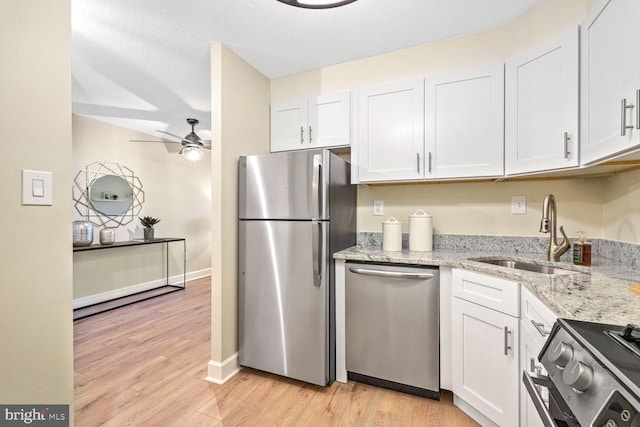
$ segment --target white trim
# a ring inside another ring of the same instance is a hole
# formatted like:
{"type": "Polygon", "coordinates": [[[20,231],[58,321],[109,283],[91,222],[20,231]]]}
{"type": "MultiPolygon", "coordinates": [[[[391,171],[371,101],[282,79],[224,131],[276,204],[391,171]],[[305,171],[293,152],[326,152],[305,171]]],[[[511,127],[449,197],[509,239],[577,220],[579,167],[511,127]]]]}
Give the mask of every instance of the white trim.
{"type": "Polygon", "coordinates": [[[216,384],[223,384],[239,372],[241,370],[238,359],[238,354],[237,352],[222,362],[211,360],[208,363],[208,374],[205,380],[216,384]]]}
{"type": "Polygon", "coordinates": [[[345,306],[346,302],[345,269],[345,260],[341,259],[336,259],[334,264],[335,278],[335,311],[336,333],[336,381],[343,383],[347,383],[346,355],[346,311],[345,306]]]}
{"type": "MultiPolygon", "coordinates": [[[[165,285],[165,279],[160,279],[116,289],[84,297],[73,299],[73,309],[77,309],[115,299],[154,289],[165,285]]],[[[186,282],[211,275],[211,268],[207,268],[186,273],[186,282]]],[[[169,285],[182,285],[183,277],[182,273],[169,277],[169,285]]]]}

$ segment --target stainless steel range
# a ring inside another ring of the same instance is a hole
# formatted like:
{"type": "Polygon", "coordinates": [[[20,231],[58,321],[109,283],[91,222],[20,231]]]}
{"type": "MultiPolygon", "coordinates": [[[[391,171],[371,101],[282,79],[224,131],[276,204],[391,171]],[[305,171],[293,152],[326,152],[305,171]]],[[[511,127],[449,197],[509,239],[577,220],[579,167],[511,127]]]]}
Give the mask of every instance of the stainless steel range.
{"type": "Polygon", "coordinates": [[[626,327],[563,319],[558,319],[539,356],[540,361],[548,373],[548,377],[524,372],[523,381],[545,425],[549,427],[558,426],[603,426],[610,427],[623,426],[640,427],[640,329],[632,325],[626,327]],[[547,402],[542,397],[541,386],[549,389],[547,402]]]}

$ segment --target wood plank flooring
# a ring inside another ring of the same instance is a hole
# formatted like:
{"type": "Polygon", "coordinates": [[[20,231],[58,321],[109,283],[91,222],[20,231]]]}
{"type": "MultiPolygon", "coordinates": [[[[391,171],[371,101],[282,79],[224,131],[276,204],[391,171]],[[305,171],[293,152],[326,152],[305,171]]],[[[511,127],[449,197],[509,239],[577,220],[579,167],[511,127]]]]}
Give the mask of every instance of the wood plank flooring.
{"type": "Polygon", "coordinates": [[[75,425],[79,427],[108,426],[358,426],[477,426],[475,422],[452,404],[451,394],[446,392],[440,402],[353,382],[345,384],[335,382],[329,387],[320,387],[250,369],[244,369],[223,386],[204,382],[207,364],[210,358],[210,278],[188,282],[186,290],[159,297],[80,320],[75,322],[75,425]]]}

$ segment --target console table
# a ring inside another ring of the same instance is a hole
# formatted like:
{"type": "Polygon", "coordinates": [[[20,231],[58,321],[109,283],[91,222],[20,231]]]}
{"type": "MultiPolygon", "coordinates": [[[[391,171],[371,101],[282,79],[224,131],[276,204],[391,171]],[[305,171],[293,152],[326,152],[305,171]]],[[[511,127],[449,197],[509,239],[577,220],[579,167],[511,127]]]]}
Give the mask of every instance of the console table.
{"type": "Polygon", "coordinates": [[[164,273],[165,271],[164,285],[148,290],[79,308],[74,309],[74,320],[77,320],[135,303],[155,297],[186,289],[186,238],[158,238],[151,240],[136,240],[117,242],[107,245],[95,244],[88,246],[73,246],[73,253],[91,251],[113,249],[146,245],[166,244],[164,273]],[[182,242],[183,250],[183,276],[181,285],[173,285],[169,283],[169,244],[174,242],[182,242]]]}

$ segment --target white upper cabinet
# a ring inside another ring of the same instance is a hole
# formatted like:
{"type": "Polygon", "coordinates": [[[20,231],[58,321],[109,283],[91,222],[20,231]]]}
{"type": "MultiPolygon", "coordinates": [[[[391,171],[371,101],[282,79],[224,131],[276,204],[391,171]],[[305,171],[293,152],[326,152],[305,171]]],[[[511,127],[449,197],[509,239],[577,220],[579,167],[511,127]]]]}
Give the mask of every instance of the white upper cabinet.
{"type": "Polygon", "coordinates": [[[300,99],[289,102],[275,104],[271,106],[271,152],[323,147],[348,146],[351,140],[351,101],[349,92],[321,95],[316,97],[300,99]]]}
{"type": "Polygon", "coordinates": [[[505,173],[508,175],[574,167],[579,166],[578,139],[579,97],[579,28],[568,33],[555,42],[547,44],[508,60],[506,66],[505,173]]]}
{"type": "Polygon", "coordinates": [[[418,180],[424,178],[424,82],[422,78],[392,83],[359,89],[359,124],[357,154],[356,153],[358,178],[360,182],[372,182],[418,180]]]}
{"type": "Polygon", "coordinates": [[[504,128],[504,65],[501,63],[459,72],[455,72],[434,76],[427,76],[425,98],[426,102],[425,125],[426,179],[502,176],[504,172],[503,166],[504,146],[503,132],[504,128]]]}
{"type": "Polygon", "coordinates": [[[589,164],[640,147],[640,72],[640,50],[636,47],[640,37],[640,0],[599,0],[582,23],[581,58],[582,69],[581,110],[581,164],[589,164]]]}

